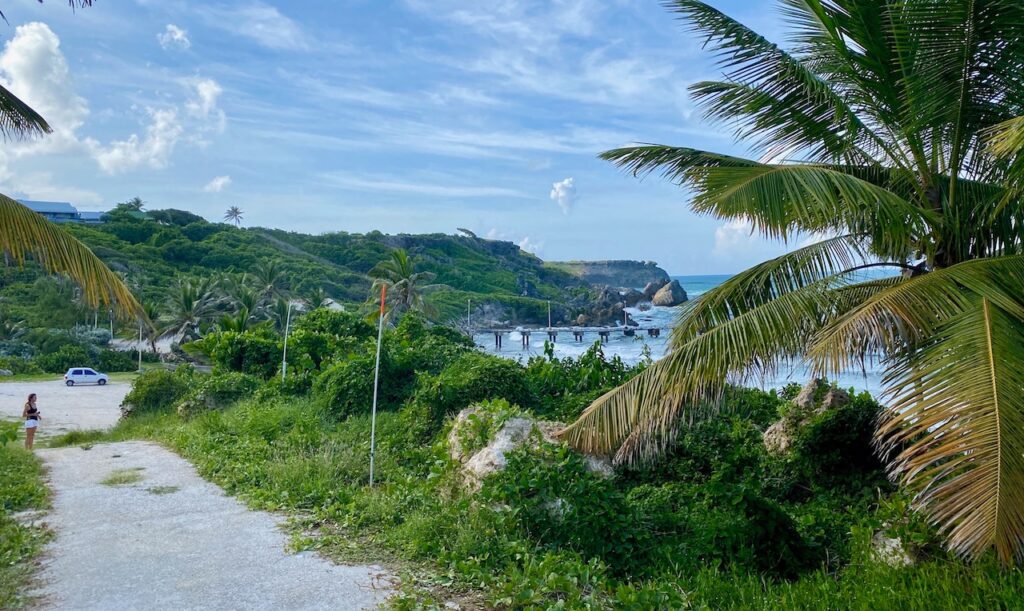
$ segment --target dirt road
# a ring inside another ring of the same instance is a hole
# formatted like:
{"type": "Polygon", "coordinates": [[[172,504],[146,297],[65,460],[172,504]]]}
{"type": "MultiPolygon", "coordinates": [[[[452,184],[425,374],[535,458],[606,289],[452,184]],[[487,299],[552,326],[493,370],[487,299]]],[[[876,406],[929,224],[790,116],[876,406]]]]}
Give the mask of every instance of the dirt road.
{"type": "Polygon", "coordinates": [[[201,479],[187,461],[159,446],[145,441],[95,445],[87,450],[75,447],[39,451],[48,468],[54,493],[53,510],[46,519],[57,535],[48,547],[39,577],[42,609],[81,610],[140,609],[154,610],[213,609],[371,609],[386,599],[390,588],[379,566],[338,566],[311,552],[289,553],[279,517],[265,512],[252,511],[214,485],[201,479]]]}

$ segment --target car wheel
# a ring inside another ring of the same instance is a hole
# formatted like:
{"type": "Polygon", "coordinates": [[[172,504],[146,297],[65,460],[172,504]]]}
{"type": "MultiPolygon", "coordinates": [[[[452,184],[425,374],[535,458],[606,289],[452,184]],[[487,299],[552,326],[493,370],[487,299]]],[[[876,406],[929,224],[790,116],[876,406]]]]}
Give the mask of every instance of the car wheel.
{"type": "Polygon", "coordinates": [[[66,386],[70,387],[74,385],[74,381],[72,380],[67,380],[66,382],[66,386]]]}
{"type": "Polygon", "coordinates": [[[106,384],[108,382],[104,379],[100,379],[98,382],[98,385],[102,386],[106,384]]]}

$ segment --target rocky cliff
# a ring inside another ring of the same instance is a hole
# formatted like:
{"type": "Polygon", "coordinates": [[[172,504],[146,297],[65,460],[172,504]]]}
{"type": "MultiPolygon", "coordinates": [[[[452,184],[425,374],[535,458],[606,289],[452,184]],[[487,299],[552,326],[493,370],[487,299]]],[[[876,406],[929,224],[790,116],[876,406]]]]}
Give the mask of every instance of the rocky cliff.
{"type": "Polygon", "coordinates": [[[651,282],[668,282],[670,278],[667,272],[651,261],[611,260],[604,261],[585,261],[551,262],[546,265],[564,270],[593,285],[605,285],[620,288],[641,288],[651,282]]]}

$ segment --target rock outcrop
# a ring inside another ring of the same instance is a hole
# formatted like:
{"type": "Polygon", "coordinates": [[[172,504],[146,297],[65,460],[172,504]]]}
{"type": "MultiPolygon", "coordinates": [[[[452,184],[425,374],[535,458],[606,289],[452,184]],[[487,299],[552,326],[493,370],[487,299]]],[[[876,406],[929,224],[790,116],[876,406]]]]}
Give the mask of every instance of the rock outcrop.
{"type": "Polygon", "coordinates": [[[652,299],[652,303],[657,306],[676,306],[681,304],[688,300],[688,296],[683,288],[677,280],[673,280],[659,289],[652,299]]]}
{"type": "Polygon", "coordinates": [[[649,299],[651,299],[656,295],[658,291],[669,283],[669,280],[665,280],[653,281],[646,284],[641,292],[649,299]]]}
{"type": "Polygon", "coordinates": [[[851,399],[848,393],[841,389],[831,387],[823,380],[814,379],[807,383],[793,401],[793,411],[767,428],[763,434],[763,442],[766,450],[773,454],[784,454],[789,448],[797,431],[813,417],[826,411],[839,408],[849,404],[851,399]]]}
{"type": "MultiPolygon", "coordinates": [[[[506,467],[509,453],[525,445],[536,447],[542,442],[556,444],[562,443],[554,435],[566,425],[556,422],[540,421],[521,415],[505,419],[486,440],[474,440],[485,442],[481,448],[467,447],[467,443],[475,430],[488,427],[485,419],[489,417],[480,406],[472,406],[461,411],[456,417],[448,438],[449,454],[453,460],[462,463],[463,481],[468,488],[475,490],[480,488],[484,479],[491,474],[501,471],[506,467]]],[[[584,461],[589,471],[605,477],[613,476],[614,471],[610,461],[602,457],[583,455],[584,461]]]]}
{"type": "Polygon", "coordinates": [[[876,561],[891,567],[896,568],[911,566],[915,564],[914,558],[909,552],[901,539],[888,536],[885,531],[881,530],[874,533],[871,543],[872,555],[876,561]]]}
{"type": "Polygon", "coordinates": [[[661,281],[669,282],[669,274],[652,261],[610,260],[604,261],[585,261],[551,262],[552,266],[569,272],[587,282],[594,285],[604,285],[623,288],[640,288],[651,282],[661,281]]]}

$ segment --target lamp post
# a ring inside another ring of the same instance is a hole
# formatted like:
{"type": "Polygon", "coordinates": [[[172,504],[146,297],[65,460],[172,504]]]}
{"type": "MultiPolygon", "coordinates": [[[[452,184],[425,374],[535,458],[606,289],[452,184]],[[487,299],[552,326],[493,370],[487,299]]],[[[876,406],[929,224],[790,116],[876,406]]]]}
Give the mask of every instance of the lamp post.
{"type": "Polygon", "coordinates": [[[141,374],[142,370],[142,366],[143,334],[143,322],[140,317],[139,324],[139,333],[138,356],[138,370],[141,374]]]}
{"type": "Polygon", "coordinates": [[[282,364],[282,383],[284,383],[286,374],[287,362],[287,353],[288,339],[290,328],[290,320],[292,309],[294,305],[290,300],[289,302],[286,317],[286,325],[284,337],[282,364]]]}

